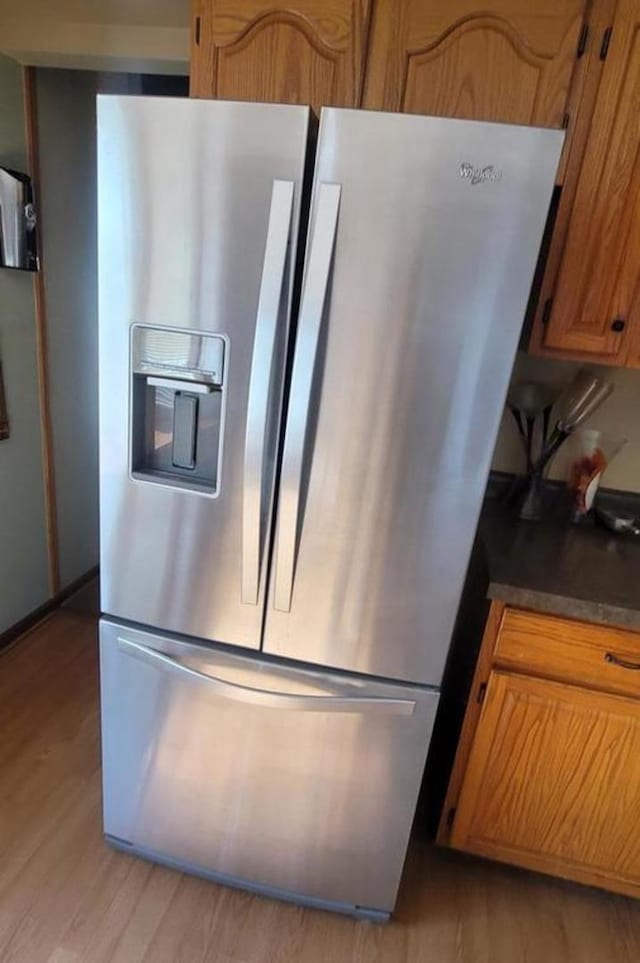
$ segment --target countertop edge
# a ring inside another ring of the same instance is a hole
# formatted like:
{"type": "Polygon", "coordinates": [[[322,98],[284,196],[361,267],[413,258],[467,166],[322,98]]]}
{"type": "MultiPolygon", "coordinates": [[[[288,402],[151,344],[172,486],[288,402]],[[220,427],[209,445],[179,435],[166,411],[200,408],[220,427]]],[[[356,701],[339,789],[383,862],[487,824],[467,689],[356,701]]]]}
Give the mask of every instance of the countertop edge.
{"type": "Polygon", "coordinates": [[[603,603],[548,593],[495,581],[490,581],[487,592],[488,598],[504,602],[509,605],[548,614],[594,623],[631,629],[640,631],[640,612],[635,610],[603,603]]]}

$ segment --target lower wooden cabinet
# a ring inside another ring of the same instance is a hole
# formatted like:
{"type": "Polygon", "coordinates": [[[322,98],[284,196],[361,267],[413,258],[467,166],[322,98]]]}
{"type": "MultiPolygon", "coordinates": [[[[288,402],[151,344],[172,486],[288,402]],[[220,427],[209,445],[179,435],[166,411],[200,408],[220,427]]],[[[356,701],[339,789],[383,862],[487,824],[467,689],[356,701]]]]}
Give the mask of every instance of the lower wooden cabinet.
{"type": "MultiPolygon", "coordinates": [[[[503,669],[499,664],[499,628],[492,646],[493,656],[483,688],[482,708],[467,746],[459,746],[458,773],[451,778],[455,793],[440,838],[454,848],[639,897],[640,892],[640,699],[503,669]]],[[[528,620],[538,620],[542,633],[548,620],[551,635],[562,624],[569,635],[574,625],[580,634],[581,623],[527,613],[528,620]]],[[[596,633],[605,634],[608,630],[594,626],[596,633]]],[[[536,658],[537,673],[541,665],[538,651],[536,658]]]]}

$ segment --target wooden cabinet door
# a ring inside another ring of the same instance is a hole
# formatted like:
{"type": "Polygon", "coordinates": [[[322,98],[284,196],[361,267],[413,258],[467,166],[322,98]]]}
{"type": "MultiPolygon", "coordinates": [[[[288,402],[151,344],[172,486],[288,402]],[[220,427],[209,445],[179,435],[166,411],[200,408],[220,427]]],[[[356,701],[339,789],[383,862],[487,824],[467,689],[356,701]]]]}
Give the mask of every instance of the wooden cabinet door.
{"type": "Polygon", "coordinates": [[[592,692],[560,683],[497,672],[491,674],[453,825],[451,842],[454,847],[490,857],[594,884],[600,884],[638,895],[640,888],[640,716],[640,703],[635,699],[592,692]]]}
{"type": "Polygon", "coordinates": [[[365,107],[445,116],[556,127],[562,127],[588,0],[488,0],[487,4],[473,0],[378,0],[374,12],[363,102],[365,107]]]}
{"type": "Polygon", "coordinates": [[[255,101],[309,104],[317,111],[324,105],[355,107],[360,105],[370,0],[294,0],[288,3],[275,3],[264,0],[194,0],[194,24],[191,63],[190,91],[192,96],[255,101]]]}
{"type": "Polygon", "coordinates": [[[575,196],[568,231],[543,342],[546,347],[590,354],[612,363],[624,363],[627,358],[639,309],[640,281],[640,47],[640,5],[637,0],[620,0],[608,43],[608,49],[575,196]]]}
{"type": "Polygon", "coordinates": [[[630,326],[632,334],[632,338],[626,363],[626,367],[640,368],[640,299],[636,299],[630,320],[630,326]]]}

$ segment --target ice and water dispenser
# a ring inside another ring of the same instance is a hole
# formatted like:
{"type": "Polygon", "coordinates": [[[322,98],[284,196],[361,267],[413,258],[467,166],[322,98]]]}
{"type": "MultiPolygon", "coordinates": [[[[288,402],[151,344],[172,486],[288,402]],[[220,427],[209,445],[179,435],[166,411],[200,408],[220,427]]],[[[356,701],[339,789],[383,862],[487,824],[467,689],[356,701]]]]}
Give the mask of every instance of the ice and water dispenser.
{"type": "Polygon", "coordinates": [[[131,352],[132,389],[131,400],[131,470],[135,478],[214,495],[218,493],[223,430],[226,340],[223,336],[190,331],[134,325],[132,329],[131,352]]]}

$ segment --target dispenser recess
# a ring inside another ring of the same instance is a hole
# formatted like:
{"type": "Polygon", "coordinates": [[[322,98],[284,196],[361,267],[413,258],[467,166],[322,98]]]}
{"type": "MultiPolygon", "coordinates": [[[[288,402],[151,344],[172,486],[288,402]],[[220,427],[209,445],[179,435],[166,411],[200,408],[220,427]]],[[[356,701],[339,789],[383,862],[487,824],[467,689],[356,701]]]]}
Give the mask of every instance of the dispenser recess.
{"type": "Polygon", "coordinates": [[[131,474],[137,479],[212,495],[219,494],[224,414],[224,404],[226,340],[225,336],[135,324],[131,330],[131,474]]]}

